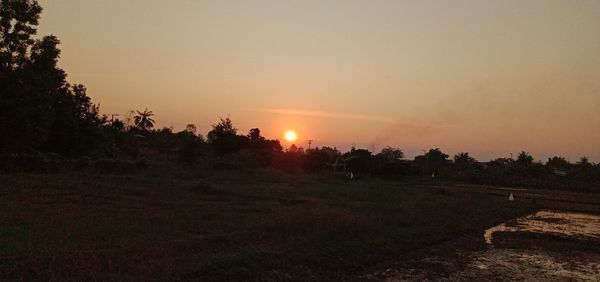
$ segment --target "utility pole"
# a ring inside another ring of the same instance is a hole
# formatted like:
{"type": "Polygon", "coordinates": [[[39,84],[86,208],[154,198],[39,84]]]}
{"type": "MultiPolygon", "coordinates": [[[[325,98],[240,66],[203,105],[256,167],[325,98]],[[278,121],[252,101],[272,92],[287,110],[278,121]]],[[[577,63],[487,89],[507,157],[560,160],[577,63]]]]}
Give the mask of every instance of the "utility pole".
{"type": "Polygon", "coordinates": [[[311,145],[314,140],[307,140],[308,142],[308,150],[312,149],[311,148],[311,145]]]}

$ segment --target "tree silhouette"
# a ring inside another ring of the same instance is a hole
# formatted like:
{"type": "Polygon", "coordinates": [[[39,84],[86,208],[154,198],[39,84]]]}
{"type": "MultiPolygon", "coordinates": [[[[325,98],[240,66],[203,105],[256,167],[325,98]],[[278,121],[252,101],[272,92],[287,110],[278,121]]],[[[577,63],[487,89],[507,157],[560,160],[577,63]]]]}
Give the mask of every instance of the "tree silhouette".
{"type": "Polygon", "coordinates": [[[146,108],[143,112],[137,111],[136,110],[137,114],[138,115],[134,116],[134,124],[139,128],[143,130],[148,130],[153,128],[155,121],[150,117],[154,115],[152,111],[150,111],[146,108]]]}
{"type": "Polygon", "coordinates": [[[9,0],[1,0],[0,5],[0,66],[3,70],[12,69],[18,69],[23,67],[30,62],[28,55],[30,48],[36,41],[30,37],[36,34],[39,20],[42,10],[37,1],[33,1],[23,0],[19,1],[9,0]]]}
{"type": "Polygon", "coordinates": [[[188,124],[187,123],[185,131],[193,135],[196,135],[197,133],[197,128],[195,124],[190,124],[192,123],[188,124]]]}
{"type": "Polygon", "coordinates": [[[479,172],[481,167],[477,163],[477,162],[474,158],[470,156],[468,152],[460,152],[453,157],[454,165],[454,170],[456,174],[457,179],[464,180],[468,180],[473,178],[479,172]]]}
{"type": "MultiPolygon", "coordinates": [[[[220,118],[220,122],[216,124],[212,125],[213,129],[211,132],[212,132],[214,136],[221,135],[233,135],[237,134],[237,128],[234,127],[233,123],[230,118],[220,118]]],[[[209,139],[211,138],[210,135],[210,131],[209,134],[209,139]]]]}
{"type": "Polygon", "coordinates": [[[575,174],[578,179],[585,180],[589,180],[592,176],[593,164],[588,161],[590,160],[586,157],[581,157],[579,161],[575,164],[575,174]]]}
{"type": "Polygon", "coordinates": [[[247,137],[248,137],[251,142],[258,142],[264,140],[265,138],[260,135],[260,129],[256,128],[252,128],[254,129],[250,129],[247,137]]]}
{"type": "Polygon", "coordinates": [[[10,151],[45,150],[60,153],[68,154],[90,150],[101,138],[95,138],[105,121],[98,115],[98,107],[94,105],[86,94],[84,86],[78,85],[71,86],[66,80],[66,73],[57,66],[60,54],[59,41],[55,36],[46,36],[41,39],[34,39],[42,9],[36,0],[0,0],[0,151],[5,152],[10,151]]]}
{"type": "Polygon", "coordinates": [[[326,168],[332,163],[336,161],[336,160],[341,154],[337,149],[328,147],[323,147],[321,148],[317,147],[310,150],[307,150],[304,155],[303,168],[309,171],[315,171],[326,168]]]}
{"type": "Polygon", "coordinates": [[[365,149],[357,149],[353,147],[350,151],[343,154],[343,158],[344,158],[346,165],[347,172],[360,173],[365,173],[371,171],[373,167],[373,156],[371,152],[365,149]]]}
{"type": "Polygon", "coordinates": [[[449,163],[448,158],[450,156],[442,152],[439,148],[434,148],[436,149],[430,149],[425,155],[429,168],[436,172],[440,170],[449,163]]]}
{"type": "Polygon", "coordinates": [[[243,148],[244,144],[249,139],[245,136],[237,135],[237,128],[234,127],[233,123],[230,118],[220,118],[220,122],[216,124],[212,125],[213,128],[207,135],[208,142],[212,145],[216,153],[221,156],[231,153],[236,152],[243,148]]]}
{"type": "Polygon", "coordinates": [[[395,148],[389,146],[382,149],[381,152],[375,155],[372,171],[380,175],[388,177],[392,177],[403,176],[406,174],[406,169],[405,162],[403,162],[404,154],[401,149],[395,148]]]}
{"type": "Polygon", "coordinates": [[[528,152],[522,151],[518,156],[516,161],[514,162],[518,165],[523,166],[527,166],[532,164],[534,159],[533,158],[528,152]]]}
{"type": "Polygon", "coordinates": [[[468,152],[460,152],[453,157],[454,163],[456,166],[462,169],[467,168],[474,164],[476,161],[474,158],[470,157],[468,152]]]}
{"type": "Polygon", "coordinates": [[[577,166],[586,168],[590,168],[592,165],[587,157],[581,157],[579,161],[576,164],[577,166]]]}
{"type": "Polygon", "coordinates": [[[388,146],[388,147],[382,149],[380,153],[377,156],[386,160],[399,160],[403,158],[404,158],[404,154],[402,150],[397,148],[393,148],[388,146]]]}
{"type": "Polygon", "coordinates": [[[548,159],[548,160],[545,165],[549,168],[555,170],[565,170],[569,168],[571,164],[563,157],[555,156],[553,157],[548,159]]]}

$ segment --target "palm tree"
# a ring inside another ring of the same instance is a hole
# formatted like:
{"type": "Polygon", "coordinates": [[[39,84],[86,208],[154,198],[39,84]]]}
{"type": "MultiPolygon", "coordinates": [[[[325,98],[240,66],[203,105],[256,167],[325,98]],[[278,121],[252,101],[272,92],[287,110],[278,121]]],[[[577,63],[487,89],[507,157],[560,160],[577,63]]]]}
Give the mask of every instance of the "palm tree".
{"type": "Polygon", "coordinates": [[[137,111],[136,110],[137,114],[138,115],[134,116],[134,124],[139,128],[143,130],[147,130],[153,128],[154,126],[155,121],[151,118],[150,117],[154,115],[152,111],[148,111],[147,107],[143,112],[137,111]]]}

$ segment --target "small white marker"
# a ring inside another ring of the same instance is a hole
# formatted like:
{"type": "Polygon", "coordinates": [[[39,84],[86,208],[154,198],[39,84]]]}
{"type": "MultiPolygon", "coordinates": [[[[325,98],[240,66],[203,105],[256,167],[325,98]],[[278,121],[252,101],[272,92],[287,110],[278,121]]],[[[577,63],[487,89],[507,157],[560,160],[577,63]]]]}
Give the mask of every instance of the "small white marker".
{"type": "Polygon", "coordinates": [[[513,193],[510,193],[509,197],[509,201],[514,201],[514,198],[513,193]]]}

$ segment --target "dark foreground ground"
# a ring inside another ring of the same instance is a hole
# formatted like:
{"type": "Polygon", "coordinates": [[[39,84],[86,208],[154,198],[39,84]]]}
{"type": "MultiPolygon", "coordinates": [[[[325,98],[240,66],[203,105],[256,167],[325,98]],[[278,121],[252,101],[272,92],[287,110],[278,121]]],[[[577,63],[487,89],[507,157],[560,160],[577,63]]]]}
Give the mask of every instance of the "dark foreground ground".
{"type": "Polygon", "coordinates": [[[330,174],[293,174],[270,170],[234,171],[181,170],[173,168],[150,168],[129,175],[82,173],[28,174],[0,175],[0,278],[7,280],[234,280],[299,281],[322,280],[360,280],[378,278],[368,274],[385,267],[444,250],[449,243],[472,235],[480,241],[464,240],[462,247],[480,246],[483,229],[549,206],[598,212],[591,195],[514,191],[518,201],[510,202],[506,199],[509,191],[483,187],[430,183],[418,183],[372,179],[347,180],[330,174]],[[552,200],[561,197],[569,201],[556,202],[552,200]],[[578,201],[593,203],[580,205],[578,201]]]}
{"type": "Polygon", "coordinates": [[[600,281],[600,215],[577,212],[543,210],[533,214],[513,220],[486,230],[484,234],[466,234],[449,241],[419,249],[393,263],[362,276],[362,280],[391,281],[600,281]]]}

